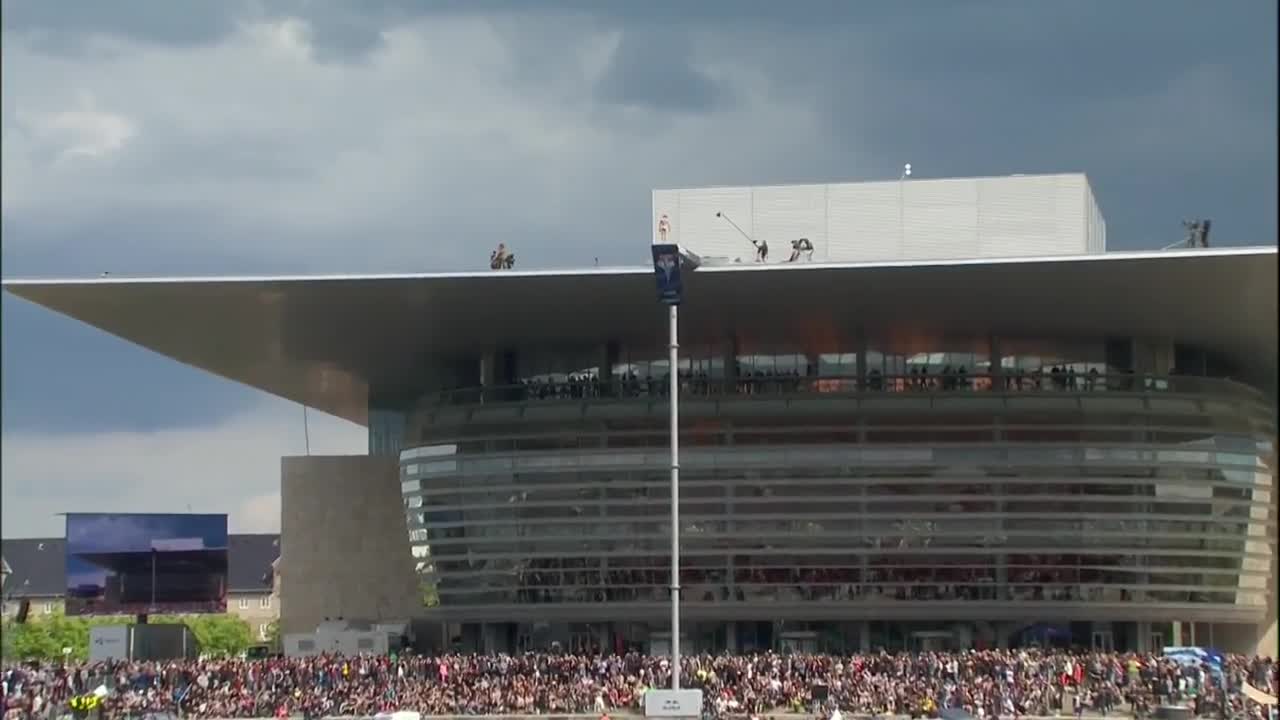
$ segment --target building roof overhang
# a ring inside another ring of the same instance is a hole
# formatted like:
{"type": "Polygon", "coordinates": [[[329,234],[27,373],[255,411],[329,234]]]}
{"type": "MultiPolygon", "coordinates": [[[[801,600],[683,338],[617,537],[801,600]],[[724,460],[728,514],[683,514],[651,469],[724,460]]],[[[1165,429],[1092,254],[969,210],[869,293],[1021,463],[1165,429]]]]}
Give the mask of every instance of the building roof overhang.
{"type": "MultiPolygon", "coordinates": [[[[665,338],[667,316],[658,305],[650,267],[561,271],[246,277],[178,277],[5,280],[5,289],[15,295],[192,366],[360,423],[366,423],[370,394],[420,391],[431,366],[503,347],[594,348],[612,340],[626,346],[660,346],[665,338]]],[[[1208,346],[1231,356],[1245,380],[1275,395],[1277,364],[1277,247],[1270,246],[1072,256],[912,263],[813,264],[703,267],[685,278],[687,300],[680,317],[682,345],[719,342],[732,335],[756,349],[796,342],[820,352],[845,350],[859,328],[870,336],[970,336],[989,333],[1036,338],[1122,336],[1165,338],[1208,346]]]]}

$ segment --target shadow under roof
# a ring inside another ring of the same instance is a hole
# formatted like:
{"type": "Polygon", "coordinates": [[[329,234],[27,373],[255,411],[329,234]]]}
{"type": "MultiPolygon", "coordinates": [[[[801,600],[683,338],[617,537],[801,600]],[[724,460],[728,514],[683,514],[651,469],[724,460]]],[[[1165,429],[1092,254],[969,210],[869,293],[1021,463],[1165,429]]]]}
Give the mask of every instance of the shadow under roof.
{"type": "MultiPolygon", "coordinates": [[[[366,422],[369,393],[415,392],[432,362],[502,347],[541,346],[588,347],[613,339],[626,346],[653,345],[665,337],[666,315],[657,303],[651,268],[420,274],[175,278],[12,279],[3,283],[10,293],[187,364],[362,424],[366,422]]],[[[732,333],[756,346],[798,340],[843,342],[858,327],[876,333],[995,334],[1028,337],[1162,336],[1213,348],[1229,355],[1242,371],[1243,379],[1275,395],[1277,364],[1277,250],[1276,246],[1052,257],[913,263],[815,264],[705,267],[686,276],[686,302],[681,315],[681,344],[721,342],[732,333]]]]}

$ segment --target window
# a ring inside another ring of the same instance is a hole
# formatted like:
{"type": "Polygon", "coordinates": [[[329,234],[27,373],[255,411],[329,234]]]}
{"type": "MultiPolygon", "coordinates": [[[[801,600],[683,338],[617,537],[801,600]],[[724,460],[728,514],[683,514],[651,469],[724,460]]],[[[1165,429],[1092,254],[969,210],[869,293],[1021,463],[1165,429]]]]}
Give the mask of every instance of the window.
{"type": "Polygon", "coordinates": [[[270,609],[272,605],[271,595],[265,595],[260,598],[259,605],[259,609],[270,609]]]}
{"type": "Polygon", "coordinates": [[[47,615],[53,613],[54,607],[54,603],[50,601],[43,602],[42,613],[47,615]]]}
{"type": "Polygon", "coordinates": [[[244,610],[248,610],[250,606],[249,602],[249,598],[245,597],[240,597],[238,601],[238,605],[239,609],[244,610]]]}
{"type": "Polygon", "coordinates": [[[270,631],[270,623],[264,623],[259,625],[258,631],[259,639],[264,641],[269,639],[270,631]]]}

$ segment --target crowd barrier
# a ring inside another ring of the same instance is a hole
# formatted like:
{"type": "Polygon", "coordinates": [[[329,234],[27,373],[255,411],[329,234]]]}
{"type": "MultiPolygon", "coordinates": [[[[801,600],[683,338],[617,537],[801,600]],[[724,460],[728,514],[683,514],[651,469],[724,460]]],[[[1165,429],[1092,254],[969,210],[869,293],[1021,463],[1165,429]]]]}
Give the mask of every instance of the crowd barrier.
{"type": "MultiPolygon", "coordinates": [[[[603,716],[596,714],[544,714],[540,715],[422,715],[422,720],[599,720],[603,716]]],[[[842,720],[909,720],[911,716],[905,714],[895,715],[875,715],[841,712],[842,720]]],[[[761,720],[775,720],[799,718],[815,718],[814,713],[798,713],[786,709],[758,715],[761,720]]],[[[1125,710],[1113,710],[1105,715],[1091,711],[1083,713],[1084,718],[1108,718],[1112,720],[1132,718],[1132,713],[1125,710]]],[[[638,720],[645,717],[641,711],[608,712],[607,717],[621,720],[638,720]]],[[[1075,714],[1062,714],[1049,716],[1029,715],[1019,715],[1017,720],[1061,720],[1065,718],[1074,718],[1075,714]]],[[[321,720],[373,720],[371,716],[324,716],[321,720]]],[[[752,716],[744,714],[723,714],[717,720],[749,720],[752,716]]],[[[203,720],[278,720],[272,717],[250,718],[208,718],[203,720]]],[[[137,720],[181,720],[175,716],[151,716],[137,720]]],[[[288,720],[304,720],[302,715],[291,715],[288,720]]]]}
{"type": "MultiPolygon", "coordinates": [[[[422,720],[601,720],[602,714],[586,714],[491,715],[421,715],[422,720]]],[[[797,712],[781,708],[755,716],[761,720],[791,720],[795,718],[825,719],[810,712],[797,712]]],[[[1099,720],[1106,718],[1113,720],[1131,719],[1136,716],[1127,708],[1121,707],[1104,714],[1091,710],[1084,712],[1080,717],[1099,720]]],[[[841,720],[909,720],[913,717],[905,714],[891,715],[877,715],[841,712],[841,720]]],[[[181,716],[158,713],[137,715],[113,715],[122,720],[181,720],[181,716]]],[[[1245,693],[1261,705],[1274,705],[1277,698],[1249,686],[1245,693]]],[[[1019,715],[1017,720],[1059,720],[1078,717],[1073,713],[1064,711],[1056,715],[1019,715]]],[[[640,709],[608,712],[607,717],[622,720],[639,720],[645,716],[640,709]]],[[[374,720],[374,716],[325,716],[311,720],[374,720]]],[[[728,713],[720,716],[716,720],[750,720],[753,716],[736,713],[728,713]]],[[[259,718],[205,718],[202,720],[280,720],[276,717],[264,716],[259,718]]],[[[53,714],[48,716],[52,720],[75,720],[72,714],[53,714]]],[[[303,715],[290,715],[288,720],[305,720],[303,715]]],[[[90,714],[87,720],[96,720],[97,714],[90,714]]]]}

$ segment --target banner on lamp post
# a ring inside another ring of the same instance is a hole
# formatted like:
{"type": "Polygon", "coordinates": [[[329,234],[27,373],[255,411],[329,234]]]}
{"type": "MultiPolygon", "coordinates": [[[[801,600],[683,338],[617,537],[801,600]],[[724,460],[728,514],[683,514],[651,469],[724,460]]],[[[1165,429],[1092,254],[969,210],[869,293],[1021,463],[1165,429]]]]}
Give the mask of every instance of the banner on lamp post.
{"type": "Polygon", "coordinates": [[[683,298],[683,285],[681,271],[681,259],[679,247],[673,244],[652,245],[652,255],[656,279],[659,302],[666,305],[680,305],[683,298]]]}

